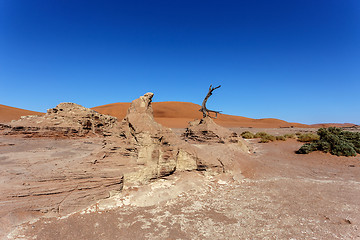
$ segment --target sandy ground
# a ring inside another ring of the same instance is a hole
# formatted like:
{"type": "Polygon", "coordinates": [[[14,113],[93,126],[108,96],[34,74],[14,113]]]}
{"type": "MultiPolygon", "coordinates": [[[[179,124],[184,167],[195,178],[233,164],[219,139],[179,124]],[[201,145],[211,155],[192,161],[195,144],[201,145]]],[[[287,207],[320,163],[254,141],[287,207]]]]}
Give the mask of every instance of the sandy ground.
{"type": "MultiPolygon", "coordinates": [[[[294,140],[282,141],[264,144],[259,143],[255,140],[247,140],[252,148],[252,154],[248,156],[244,155],[238,160],[242,169],[225,169],[225,173],[216,176],[208,175],[203,172],[189,172],[177,173],[166,178],[155,181],[148,185],[124,189],[121,193],[100,201],[84,210],[65,216],[49,216],[38,219],[33,215],[30,221],[3,233],[4,239],[212,239],[360,239],[360,157],[339,157],[317,152],[306,155],[298,155],[294,153],[302,144],[294,140]]],[[[10,169],[12,157],[1,153],[0,157],[2,170],[4,170],[4,162],[8,163],[6,172],[13,171],[14,175],[7,179],[2,178],[2,186],[19,178],[15,169],[10,169]]],[[[268,133],[281,134],[288,129],[265,129],[268,133]]],[[[85,153],[71,150],[74,158],[85,153]]],[[[7,148],[5,139],[0,149],[7,148]]],[[[239,133],[245,129],[234,129],[239,133]]],[[[213,151],[210,145],[208,151],[213,151]]],[[[52,164],[57,159],[52,159],[52,164]]]]}

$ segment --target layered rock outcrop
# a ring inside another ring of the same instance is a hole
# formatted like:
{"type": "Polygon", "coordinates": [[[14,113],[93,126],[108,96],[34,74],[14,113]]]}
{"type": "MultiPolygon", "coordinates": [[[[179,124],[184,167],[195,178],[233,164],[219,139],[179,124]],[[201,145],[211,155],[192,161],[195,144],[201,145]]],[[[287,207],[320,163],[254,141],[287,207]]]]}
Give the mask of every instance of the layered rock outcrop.
{"type": "Polygon", "coordinates": [[[139,171],[125,175],[125,180],[142,182],[161,177],[171,174],[176,171],[198,170],[204,168],[201,160],[197,157],[196,150],[189,145],[182,141],[169,129],[155,122],[151,105],[153,93],[148,93],[132,102],[127,114],[122,123],[123,136],[135,146],[137,154],[136,160],[137,164],[143,166],[139,171]]]}
{"type": "Polygon", "coordinates": [[[27,206],[27,210],[44,213],[48,212],[61,214],[62,215],[68,214],[74,211],[83,209],[101,199],[108,198],[111,191],[121,192],[123,185],[123,176],[118,174],[111,175],[92,172],[86,174],[82,173],[71,172],[67,174],[56,176],[49,176],[46,178],[41,178],[34,181],[26,182],[26,185],[20,189],[16,189],[16,192],[9,193],[5,200],[10,200],[15,202],[19,205],[27,205],[26,202],[31,202],[31,206],[27,206]]]}
{"type": "Polygon", "coordinates": [[[21,117],[19,121],[14,121],[7,125],[2,124],[2,128],[8,130],[4,133],[10,135],[20,134],[24,134],[30,137],[80,137],[88,135],[111,135],[116,127],[117,122],[117,118],[107,115],[101,114],[95,111],[74,103],[61,103],[53,109],[48,109],[46,114],[43,116],[38,116],[34,115],[21,117]]]}
{"type": "Polygon", "coordinates": [[[195,145],[200,143],[215,144],[234,144],[245,153],[249,151],[244,140],[229,130],[214,123],[212,119],[208,117],[191,122],[183,135],[181,139],[169,129],[157,123],[154,119],[152,105],[153,93],[147,93],[132,102],[125,118],[119,123],[115,117],[104,115],[74,103],[62,103],[54,108],[48,110],[44,116],[27,116],[6,126],[1,126],[6,129],[4,134],[23,134],[29,137],[72,137],[95,136],[105,137],[102,150],[93,154],[93,159],[89,161],[94,164],[105,163],[110,165],[117,161],[122,166],[122,172],[125,176],[125,182],[144,182],[171,174],[176,171],[207,170],[216,171],[221,168],[226,160],[221,161],[215,156],[195,145]]]}
{"type": "Polygon", "coordinates": [[[124,184],[122,170],[115,162],[111,162],[111,167],[105,164],[94,164],[89,161],[93,158],[92,153],[96,153],[101,147],[102,139],[97,137],[91,138],[59,139],[49,138],[45,139],[41,138],[26,139],[17,137],[0,136],[0,153],[1,165],[0,172],[1,180],[4,184],[0,184],[0,236],[4,226],[8,224],[12,225],[24,221],[30,220],[31,216],[62,216],[88,207],[96,202],[122,190],[124,184]]]}
{"type": "Polygon", "coordinates": [[[237,135],[235,132],[232,132],[228,129],[218,125],[209,117],[204,118],[195,120],[189,123],[189,124],[182,136],[183,139],[189,142],[197,144],[202,143],[212,144],[216,143],[225,144],[232,144],[230,143],[236,144],[245,152],[249,152],[249,149],[246,143],[242,137],[237,135]]]}
{"type": "MultiPolygon", "coordinates": [[[[151,103],[154,93],[147,93],[132,102],[125,118],[119,123],[116,118],[101,114],[73,103],[61,103],[56,107],[48,110],[44,116],[28,116],[7,125],[0,125],[0,130],[6,135],[21,134],[35,138],[30,141],[46,141],[35,137],[51,137],[52,144],[39,150],[36,145],[32,151],[37,152],[39,160],[33,159],[35,163],[43,162],[44,166],[38,168],[32,176],[22,176],[16,189],[9,188],[4,196],[5,199],[10,199],[25,208],[41,212],[52,212],[65,214],[86,206],[100,199],[108,197],[110,191],[119,191],[124,187],[129,187],[169,175],[177,171],[203,171],[210,174],[214,173],[229,172],[240,169],[238,160],[248,149],[242,138],[228,130],[215,124],[210,118],[206,118],[192,122],[185,132],[182,139],[169,129],[157,123],[154,119],[151,103]],[[63,147],[57,145],[62,141],[69,141],[69,150],[65,152],[63,147]],[[52,138],[61,136],[67,138],[76,137],[76,139],[57,140],[52,138]],[[87,144],[92,145],[96,142],[100,144],[93,148],[85,149],[87,144]],[[29,206],[29,199],[37,201],[29,206]],[[49,168],[46,173],[39,170],[49,168]],[[79,152],[78,156],[72,157],[75,152],[79,152]],[[54,163],[48,165],[49,159],[54,163]],[[87,137],[85,140],[78,137],[87,137]]],[[[17,161],[22,166],[35,166],[25,157],[29,143],[24,144],[21,148],[24,153],[17,161]]]]}

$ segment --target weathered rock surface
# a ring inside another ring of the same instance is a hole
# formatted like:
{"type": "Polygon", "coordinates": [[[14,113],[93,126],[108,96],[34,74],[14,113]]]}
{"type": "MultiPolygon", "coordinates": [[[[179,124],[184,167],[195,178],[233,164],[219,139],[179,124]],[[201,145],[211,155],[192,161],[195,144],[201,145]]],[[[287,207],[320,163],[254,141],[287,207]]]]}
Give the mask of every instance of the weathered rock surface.
{"type": "Polygon", "coordinates": [[[0,212],[0,223],[5,219],[12,219],[14,212],[28,211],[39,213],[50,213],[62,215],[81,209],[99,200],[110,196],[110,192],[119,191],[124,187],[128,188],[167,176],[177,171],[204,171],[210,174],[239,171],[242,167],[238,160],[247,148],[242,139],[228,130],[217,125],[210,119],[201,120],[187,129],[188,134],[184,137],[188,142],[183,140],[170,129],[162,126],[155,121],[151,104],[154,93],[148,93],[132,102],[125,118],[119,123],[115,117],[100,114],[94,111],[73,103],[62,103],[53,109],[49,109],[44,116],[30,116],[24,117],[7,125],[0,125],[0,131],[6,135],[18,135],[28,137],[34,137],[33,139],[5,137],[0,145],[0,159],[3,163],[9,163],[8,167],[0,171],[0,181],[6,182],[11,178],[13,183],[3,186],[3,194],[0,198],[0,206],[4,209],[9,209],[11,216],[6,217],[7,211],[0,212]],[[14,138],[16,148],[7,141],[14,138]],[[199,142],[211,143],[211,147],[199,144],[199,142]],[[40,139],[36,137],[49,137],[46,139],[40,139]],[[227,153],[225,158],[223,151],[227,153]]]}
{"type": "Polygon", "coordinates": [[[119,192],[123,187],[123,176],[121,167],[116,162],[112,162],[110,168],[106,163],[94,165],[91,161],[94,157],[93,153],[97,153],[102,147],[102,138],[83,138],[71,139],[35,138],[29,139],[0,136],[0,218],[0,239],[2,239],[1,233],[7,231],[7,227],[29,219],[33,216],[41,216],[45,214],[52,216],[62,216],[83,209],[101,199],[109,197],[111,192],[119,192]]]}
{"type": "Polygon", "coordinates": [[[147,93],[132,102],[127,114],[121,123],[118,123],[116,118],[98,113],[92,110],[73,103],[61,103],[56,107],[48,110],[44,116],[27,116],[13,122],[9,125],[1,125],[7,135],[22,134],[28,137],[70,137],[99,136],[104,137],[102,150],[93,154],[91,162],[95,164],[100,163],[110,165],[117,161],[122,167],[122,172],[125,176],[125,182],[142,183],[172,174],[176,171],[207,170],[214,170],[223,169],[227,159],[222,160],[215,154],[211,154],[200,147],[190,143],[235,143],[245,152],[249,151],[244,141],[234,133],[216,124],[209,118],[193,121],[187,129],[184,137],[189,143],[182,140],[169,129],[157,123],[154,119],[152,105],[153,93],[147,93]]]}
{"type": "Polygon", "coordinates": [[[31,116],[23,116],[20,120],[11,122],[9,125],[2,124],[1,128],[5,130],[5,134],[10,135],[24,134],[30,137],[82,137],[88,135],[111,135],[111,133],[116,128],[117,118],[110,116],[101,114],[95,111],[74,103],[61,103],[54,108],[48,109],[47,113],[43,116],[29,115],[31,116]]]}
{"type": "Polygon", "coordinates": [[[11,189],[17,191],[9,191],[7,197],[8,200],[20,199],[17,203],[32,201],[32,203],[27,210],[38,211],[43,213],[52,212],[61,215],[66,215],[76,210],[80,210],[100,199],[106,198],[110,196],[110,191],[120,191],[123,186],[123,177],[115,174],[112,176],[108,174],[96,174],[92,172],[88,173],[78,172],[70,172],[63,175],[58,175],[45,177],[41,177],[25,183],[25,187],[18,189],[11,189]]]}
{"type": "Polygon", "coordinates": [[[198,144],[201,143],[211,144],[212,143],[228,144],[234,143],[238,145],[244,152],[249,152],[249,149],[246,143],[241,136],[239,136],[234,132],[233,132],[228,129],[218,125],[209,117],[207,117],[202,119],[198,119],[188,123],[189,124],[182,136],[183,139],[189,142],[198,144]]]}
{"type": "Polygon", "coordinates": [[[155,122],[151,104],[153,93],[148,93],[132,102],[126,117],[122,122],[122,126],[123,134],[128,141],[134,144],[137,154],[136,160],[138,165],[143,167],[136,172],[125,174],[125,181],[138,182],[144,182],[171,174],[176,171],[201,170],[203,167],[203,163],[196,153],[196,149],[182,141],[169,129],[155,122]]]}

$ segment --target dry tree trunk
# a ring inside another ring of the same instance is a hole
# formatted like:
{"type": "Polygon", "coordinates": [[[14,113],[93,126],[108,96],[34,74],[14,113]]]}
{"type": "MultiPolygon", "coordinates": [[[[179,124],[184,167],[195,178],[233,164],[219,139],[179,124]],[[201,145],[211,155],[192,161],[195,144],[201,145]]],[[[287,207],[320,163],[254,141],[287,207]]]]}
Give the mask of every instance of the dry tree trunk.
{"type": "Polygon", "coordinates": [[[207,117],[207,116],[211,117],[210,114],[210,112],[212,112],[216,114],[216,117],[214,118],[217,118],[217,114],[221,112],[222,111],[216,111],[207,109],[206,107],[206,103],[208,99],[212,94],[212,92],[216,89],[221,87],[221,85],[218,86],[214,88],[213,89],[212,85],[210,85],[209,90],[206,96],[203,101],[201,108],[199,111],[203,113],[203,118],[207,117]]]}

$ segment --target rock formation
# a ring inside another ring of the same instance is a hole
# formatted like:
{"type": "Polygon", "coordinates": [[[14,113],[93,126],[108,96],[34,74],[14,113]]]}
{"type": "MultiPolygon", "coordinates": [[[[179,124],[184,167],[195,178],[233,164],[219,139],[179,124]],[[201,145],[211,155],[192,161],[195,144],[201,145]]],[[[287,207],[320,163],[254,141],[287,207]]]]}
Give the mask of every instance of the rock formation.
{"type": "Polygon", "coordinates": [[[202,143],[215,144],[213,143],[228,144],[233,143],[238,145],[244,152],[249,152],[249,150],[246,143],[241,136],[239,136],[234,132],[232,132],[228,129],[218,125],[209,117],[206,117],[199,120],[195,120],[190,122],[183,135],[182,133],[182,138],[187,141],[193,143],[198,143],[196,144],[202,143]]]}
{"type": "Polygon", "coordinates": [[[53,109],[48,109],[46,114],[43,116],[30,115],[32,116],[23,116],[20,120],[11,122],[9,125],[2,124],[2,128],[7,130],[6,134],[10,135],[19,134],[25,134],[29,136],[42,137],[50,137],[54,136],[59,137],[63,136],[70,137],[79,137],[89,135],[111,135],[117,123],[117,118],[110,116],[101,114],[95,111],[74,103],[61,103],[53,109]]]}
{"type": "Polygon", "coordinates": [[[223,167],[223,163],[219,159],[193,144],[201,143],[224,144],[236,144],[244,153],[248,151],[245,141],[234,133],[214,123],[212,119],[208,117],[191,122],[182,139],[175,135],[171,130],[157,123],[154,119],[152,105],[153,93],[147,93],[133,101],[125,118],[119,123],[115,117],[104,115],[92,110],[73,103],[61,103],[56,107],[48,110],[44,116],[27,116],[13,122],[9,125],[2,125],[7,135],[23,134],[29,137],[72,137],[95,136],[105,137],[102,150],[92,155],[93,159],[89,160],[94,164],[105,163],[110,165],[116,161],[123,166],[121,172],[125,177],[125,182],[144,182],[171,174],[176,171],[206,170],[213,171],[223,167]]]}
{"type": "Polygon", "coordinates": [[[31,202],[31,204],[27,210],[44,213],[50,212],[64,215],[85,208],[90,204],[94,203],[98,200],[110,197],[110,192],[115,191],[120,192],[123,187],[123,176],[118,174],[111,176],[108,173],[104,174],[93,172],[87,174],[72,172],[57,176],[49,176],[46,178],[42,177],[33,181],[27,182],[25,186],[21,189],[14,189],[14,192],[10,192],[5,200],[9,200],[17,203],[18,205],[25,204],[24,202],[31,202]]]}
{"type": "MultiPolygon", "coordinates": [[[[45,173],[34,174],[29,178],[19,179],[25,184],[18,184],[16,189],[8,189],[3,198],[10,199],[25,208],[41,212],[53,212],[65,214],[83,207],[100,199],[108,197],[110,191],[119,191],[124,187],[129,187],[169,175],[177,171],[203,171],[210,174],[218,173],[240,169],[238,162],[239,157],[248,150],[242,138],[228,130],[215,124],[210,118],[206,118],[192,122],[183,136],[186,142],[170,130],[154,121],[152,105],[153,93],[148,93],[132,102],[125,118],[119,123],[116,118],[101,114],[73,103],[62,103],[53,109],[49,109],[44,116],[30,116],[24,117],[7,125],[0,125],[0,131],[6,135],[22,134],[28,137],[35,137],[34,141],[44,141],[36,137],[56,137],[69,138],[76,137],[76,139],[65,139],[60,141],[69,141],[70,148],[66,156],[60,146],[56,154],[47,150],[55,148],[58,144],[54,138],[51,147],[46,147],[38,153],[39,160],[33,159],[36,163],[46,160],[43,166],[50,167],[46,163],[50,158],[55,164],[51,164],[54,168],[45,173]],[[97,147],[83,152],[77,157],[71,158],[73,153],[83,151],[85,142],[79,137],[84,137],[98,143],[97,147]],[[205,148],[198,143],[206,143],[210,145],[205,148]],[[76,151],[71,148],[77,144],[78,148],[76,151]],[[30,203],[36,199],[36,203],[30,203]],[[66,166],[62,165],[67,162],[66,166]]],[[[28,164],[27,156],[18,159],[28,164]]],[[[25,156],[28,146],[23,150],[25,156]]]]}
{"type": "Polygon", "coordinates": [[[154,121],[153,112],[151,104],[153,93],[148,93],[133,101],[128,111],[127,115],[122,122],[122,128],[124,137],[136,146],[137,158],[137,164],[143,166],[138,172],[135,172],[125,176],[125,180],[142,182],[161,177],[171,174],[176,171],[193,170],[198,170],[203,168],[203,165],[196,154],[196,150],[189,145],[182,141],[168,128],[164,127],[156,122],[154,121]]]}

